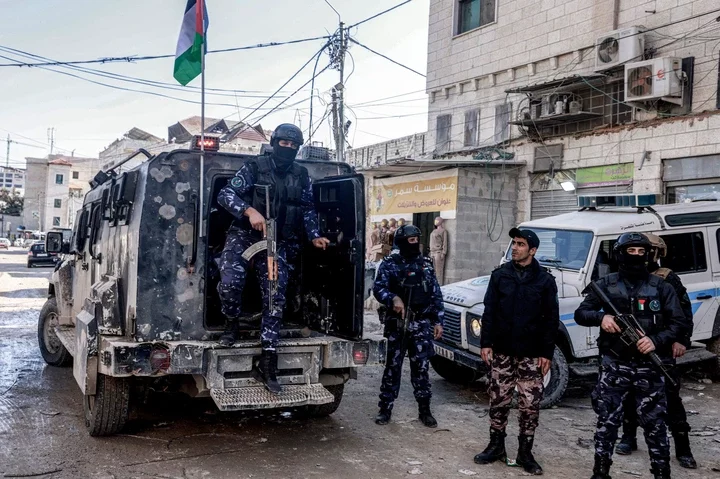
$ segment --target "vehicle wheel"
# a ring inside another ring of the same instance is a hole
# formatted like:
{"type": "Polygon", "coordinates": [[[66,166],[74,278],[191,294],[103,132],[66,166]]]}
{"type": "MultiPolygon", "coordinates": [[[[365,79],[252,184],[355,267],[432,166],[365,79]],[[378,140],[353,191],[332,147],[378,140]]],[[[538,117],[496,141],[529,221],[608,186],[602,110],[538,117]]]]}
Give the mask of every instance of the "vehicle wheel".
{"type": "Polygon", "coordinates": [[[468,384],[477,380],[480,376],[478,372],[470,368],[453,362],[443,357],[435,355],[430,358],[430,363],[436,373],[449,382],[457,384],[468,384]]]}
{"type": "Polygon", "coordinates": [[[130,397],[130,382],[128,378],[113,377],[99,374],[97,381],[96,395],[85,395],[83,401],[85,416],[85,423],[90,436],[106,436],[116,434],[122,430],[128,418],[130,397]]]}
{"type": "Polygon", "coordinates": [[[707,343],[707,350],[716,355],[712,369],[712,373],[716,378],[720,378],[720,337],[716,337],[711,340],[707,343]]]}
{"type": "Polygon", "coordinates": [[[324,386],[334,397],[334,401],[326,404],[306,406],[304,413],[307,417],[316,418],[326,417],[334,413],[338,408],[342,399],[344,391],[344,384],[337,385],[324,386]]]}
{"type": "Polygon", "coordinates": [[[47,300],[40,313],[38,323],[38,341],[41,354],[46,363],[53,366],[67,366],[71,364],[73,359],[71,355],[60,341],[55,332],[55,328],[59,323],[59,319],[56,301],[54,297],[47,300]]]}
{"type": "Polygon", "coordinates": [[[556,345],[554,353],[552,365],[550,370],[544,379],[544,386],[545,386],[543,398],[540,405],[544,409],[549,408],[555,405],[562,399],[567,387],[569,379],[569,368],[563,352],[556,345]]]}
{"type": "Polygon", "coordinates": [[[32,268],[33,266],[32,264],[28,262],[27,264],[27,268],[32,268]]]}

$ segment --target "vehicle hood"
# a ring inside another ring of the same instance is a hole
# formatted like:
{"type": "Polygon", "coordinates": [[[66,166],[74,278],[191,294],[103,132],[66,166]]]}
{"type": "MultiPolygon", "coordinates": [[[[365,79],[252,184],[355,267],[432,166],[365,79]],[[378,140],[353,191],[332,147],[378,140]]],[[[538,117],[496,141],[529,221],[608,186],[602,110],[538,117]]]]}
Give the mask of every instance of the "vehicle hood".
{"type": "Polygon", "coordinates": [[[488,283],[491,275],[487,275],[460,282],[446,285],[441,288],[444,301],[448,303],[470,308],[483,302],[488,283]]]}

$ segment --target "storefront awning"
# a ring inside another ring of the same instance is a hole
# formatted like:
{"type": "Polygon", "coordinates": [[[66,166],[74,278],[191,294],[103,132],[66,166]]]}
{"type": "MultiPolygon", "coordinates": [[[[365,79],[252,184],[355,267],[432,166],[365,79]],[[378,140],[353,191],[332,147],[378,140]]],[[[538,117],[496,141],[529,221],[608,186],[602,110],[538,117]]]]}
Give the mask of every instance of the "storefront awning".
{"type": "Polygon", "coordinates": [[[414,160],[404,159],[390,163],[376,166],[366,167],[357,167],[356,171],[360,173],[374,177],[396,176],[428,172],[451,168],[464,167],[481,167],[518,166],[525,165],[525,162],[518,159],[485,161],[481,160],[414,160]]]}

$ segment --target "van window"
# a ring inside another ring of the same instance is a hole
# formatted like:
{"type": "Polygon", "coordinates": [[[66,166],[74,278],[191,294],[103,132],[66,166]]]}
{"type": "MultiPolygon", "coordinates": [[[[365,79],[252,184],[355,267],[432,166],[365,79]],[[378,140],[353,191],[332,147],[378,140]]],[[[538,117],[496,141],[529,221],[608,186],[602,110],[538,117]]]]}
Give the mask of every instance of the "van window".
{"type": "MultiPolygon", "coordinates": [[[[593,233],[586,231],[573,231],[538,228],[530,228],[522,227],[522,229],[531,229],[536,233],[540,241],[540,245],[536,253],[535,258],[542,264],[549,267],[560,267],[568,269],[580,270],[586,263],[590,247],[593,237],[593,233]]],[[[511,248],[508,248],[506,259],[511,261],[511,248]]]]}
{"type": "Polygon", "coordinates": [[[669,268],[678,274],[687,273],[699,272],[707,270],[707,261],[703,234],[700,232],[693,232],[691,233],[686,233],[666,235],[661,235],[666,244],[668,249],[666,257],[661,259],[661,266],[669,268]]]}

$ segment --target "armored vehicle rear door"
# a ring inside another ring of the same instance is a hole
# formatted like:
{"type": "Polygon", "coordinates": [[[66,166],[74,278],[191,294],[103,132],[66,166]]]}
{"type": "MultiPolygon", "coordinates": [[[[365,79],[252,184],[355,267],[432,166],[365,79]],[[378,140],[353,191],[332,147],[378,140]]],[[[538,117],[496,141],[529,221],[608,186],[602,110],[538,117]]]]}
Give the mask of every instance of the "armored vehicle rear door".
{"type": "Polygon", "coordinates": [[[304,315],[313,329],[353,340],[361,338],[363,331],[363,301],[365,233],[364,186],[363,175],[345,175],[316,180],[313,185],[315,201],[319,219],[320,233],[331,241],[331,246],[324,251],[309,247],[304,249],[302,271],[304,315]]]}

